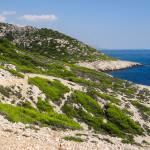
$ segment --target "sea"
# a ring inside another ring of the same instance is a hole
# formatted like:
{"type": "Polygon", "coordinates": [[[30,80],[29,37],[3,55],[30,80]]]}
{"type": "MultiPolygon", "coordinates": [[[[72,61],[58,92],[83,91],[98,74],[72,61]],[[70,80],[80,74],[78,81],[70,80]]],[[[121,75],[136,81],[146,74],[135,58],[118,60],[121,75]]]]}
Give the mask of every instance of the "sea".
{"type": "Polygon", "coordinates": [[[127,80],[137,84],[141,84],[150,86],[150,50],[100,50],[101,52],[113,57],[117,58],[117,59],[129,61],[136,62],[143,64],[142,66],[136,66],[124,69],[112,71],[108,71],[105,73],[112,75],[112,76],[127,80]]]}

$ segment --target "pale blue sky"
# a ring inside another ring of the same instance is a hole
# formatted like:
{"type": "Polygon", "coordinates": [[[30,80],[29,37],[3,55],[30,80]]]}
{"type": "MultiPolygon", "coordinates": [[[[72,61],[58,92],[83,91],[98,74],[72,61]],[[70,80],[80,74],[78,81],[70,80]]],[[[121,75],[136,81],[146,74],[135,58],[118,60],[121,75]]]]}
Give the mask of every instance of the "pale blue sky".
{"type": "Polygon", "coordinates": [[[40,28],[45,27],[57,30],[86,43],[86,44],[98,46],[102,48],[117,49],[150,49],[150,0],[23,0],[25,1],[17,0],[0,0],[0,20],[4,22],[17,24],[22,25],[32,25],[40,28]]]}

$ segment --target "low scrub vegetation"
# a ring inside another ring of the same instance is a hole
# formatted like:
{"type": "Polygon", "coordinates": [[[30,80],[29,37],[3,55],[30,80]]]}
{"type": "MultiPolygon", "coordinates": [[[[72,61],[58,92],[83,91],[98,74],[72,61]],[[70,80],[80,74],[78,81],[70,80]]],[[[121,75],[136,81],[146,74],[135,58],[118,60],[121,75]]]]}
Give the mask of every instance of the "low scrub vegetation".
{"type": "Polygon", "coordinates": [[[63,107],[62,108],[63,113],[65,113],[68,117],[73,118],[77,118],[78,117],[78,113],[77,110],[75,110],[72,106],[72,105],[65,103],[63,107]]]}
{"type": "Polygon", "coordinates": [[[7,70],[15,76],[22,78],[24,78],[24,75],[20,73],[19,72],[12,69],[9,69],[7,70]]]}
{"type": "Polygon", "coordinates": [[[47,72],[48,75],[52,75],[64,78],[65,77],[76,77],[76,75],[71,71],[67,70],[64,66],[57,63],[53,63],[49,65],[47,72]]]}
{"type": "Polygon", "coordinates": [[[62,139],[64,139],[68,141],[83,142],[86,140],[84,140],[79,137],[67,136],[62,139]]]}
{"type": "Polygon", "coordinates": [[[138,112],[141,114],[142,118],[146,121],[150,121],[150,117],[149,119],[150,113],[150,107],[145,106],[145,105],[140,103],[136,101],[131,101],[131,104],[135,106],[137,109],[138,107],[138,112]]]}
{"type": "Polygon", "coordinates": [[[53,106],[48,103],[48,100],[43,101],[40,97],[38,97],[38,101],[36,105],[37,105],[37,106],[40,111],[49,112],[53,111],[53,106]]]}
{"type": "Polygon", "coordinates": [[[91,97],[97,99],[97,97],[95,96],[97,96],[101,98],[106,100],[107,102],[108,100],[112,103],[114,103],[119,104],[120,100],[106,94],[102,94],[97,91],[93,89],[89,89],[91,90],[88,90],[87,94],[91,97]]]}
{"type": "Polygon", "coordinates": [[[141,127],[140,127],[131,119],[120,110],[117,106],[109,104],[108,102],[105,107],[106,108],[105,113],[106,111],[106,116],[109,121],[117,125],[117,127],[123,131],[124,132],[136,134],[142,134],[142,130],[141,127]]]}
{"type": "MultiPolygon", "coordinates": [[[[148,90],[142,90],[139,93],[132,83],[116,78],[108,76],[107,74],[83,67],[76,66],[72,64],[67,64],[70,60],[74,63],[79,61],[74,54],[69,58],[67,54],[66,48],[62,49],[64,53],[64,57],[61,55],[56,56],[56,49],[52,47],[48,53],[48,56],[56,58],[57,60],[46,58],[47,56],[41,56],[47,51],[46,47],[41,51],[42,46],[37,46],[38,41],[34,41],[30,46],[34,47],[32,53],[19,49],[8,41],[4,39],[0,38],[0,62],[14,64],[18,70],[6,69],[1,65],[0,68],[4,69],[16,76],[24,78],[24,75],[20,73],[32,73],[56,76],[79,84],[83,86],[83,88],[88,89],[87,92],[82,92],[77,90],[69,96],[68,97],[61,109],[64,114],[59,114],[54,111],[53,106],[49,102],[51,99],[55,104],[60,105],[65,93],[70,92],[70,89],[57,80],[53,81],[39,77],[29,78],[28,83],[35,85],[47,96],[45,100],[39,97],[37,103],[35,102],[37,109],[34,108],[29,101],[22,101],[18,103],[14,100],[12,100],[12,105],[17,103],[17,107],[0,103],[0,111],[5,111],[7,115],[7,119],[13,122],[19,122],[33,124],[31,125],[49,126],[55,129],[59,128],[64,129],[82,130],[83,128],[76,122],[71,119],[77,119],[78,122],[83,122],[88,125],[88,127],[98,133],[109,134],[109,135],[124,138],[123,143],[134,142],[131,135],[142,135],[142,128],[129,117],[132,113],[128,110],[129,106],[121,110],[118,106],[122,104],[119,99],[115,98],[118,93],[126,97],[125,102],[127,105],[127,98],[134,98],[137,92],[138,94],[135,98],[145,100],[144,95],[150,95],[148,90]],[[98,104],[102,98],[104,103],[103,108],[98,104]],[[61,60],[66,62],[57,61],[61,56],[61,60]],[[38,53],[39,48],[40,52],[38,53]]],[[[144,119],[148,120],[150,113],[150,108],[136,101],[131,101],[131,104],[137,108],[142,115],[144,119]]],[[[56,39],[60,37],[59,33],[50,31],[45,29],[40,31],[40,33],[35,33],[41,35],[41,37],[46,37],[52,33],[52,36],[56,39]]],[[[13,91],[14,88],[11,89],[7,87],[0,86],[0,93],[6,97],[10,97],[10,94],[14,94],[13,91]]],[[[81,48],[76,42],[74,43],[71,38],[61,35],[63,37],[80,49],[81,48]]],[[[75,137],[66,137],[66,140],[81,141],[75,137]]],[[[59,46],[59,44],[52,42],[50,46],[59,46]]],[[[149,128],[145,126],[145,131],[149,132],[149,128]]],[[[91,57],[90,61],[96,59],[90,55],[88,56],[91,57]]],[[[87,58],[81,57],[78,59],[84,60],[87,58]]],[[[22,96],[16,93],[17,94],[19,100],[22,96]]],[[[33,98],[30,94],[30,99],[33,100],[33,98]]],[[[104,55],[104,59],[106,59],[104,55]]]]}
{"type": "Polygon", "coordinates": [[[50,99],[58,104],[60,104],[61,100],[60,102],[60,98],[64,98],[64,94],[70,91],[70,89],[66,86],[65,86],[60,82],[57,80],[53,81],[53,82],[47,79],[42,78],[38,77],[34,77],[36,78],[29,78],[28,80],[29,84],[33,84],[37,86],[44,94],[45,92],[46,97],[49,99],[50,99]]]}
{"type": "Polygon", "coordinates": [[[15,76],[22,78],[24,78],[24,75],[15,70],[11,69],[6,69],[1,65],[0,64],[0,68],[4,70],[8,71],[15,76]]]}
{"type": "Polygon", "coordinates": [[[11,89],[8,87],[3,87],[1,84],[0,87],[0,93],[5,96],[9,98],[10,97],[11,89]]]}
{"type": "Polygon", "coordinates": [[[59,114],[53,111],[49,111],[48,113],[40,113],[40,111],[33,109],[22,107],[17,106],[17,107],[11,105],[5,104],[0,103],[0,111],[5,111],[7,115],[7,119],[12,122],[21,122],[25,124],[38,124],[50,126],[55,126],[55,127],[67,129],[67,128],[75,130],[75,129],[79,129],[82,130],[83,128],[76,122],[70,119],[66,116],[62,114],[59,114]]]}
{"type": "Polygon", "coordinates": [[[86,94],[80,91],[75,91],[75,93],[72,93],[72,99],[73,99],[75,103],[80,104],[82,105],[84,109],[85,109],[89,112],[95,115],[96,116],[101,116],[103,113],[103,111],[101,107],[97,102],[98,101],[96,101],[90,97],[86,94]]]}
{"type": "Polygon", "coordinates": [[[137,134],[141,135],[142,134],[142,130],[140,126],[139,126],[128,116],[124,114],[122,110],[118,107],[107,102],[103,110],[98,103],[95,100],[88,96],[84,93],[79,91],[74,91],[76,92],[71,94],[73,95],[67,100],[62,108],[63,113],[65,113],[68,117],[72,118],[76,118],[79,122],[83,122],[87,124],[90,130],[91,129],[93,128],[96,132],[99,132],[112,135],[112,136],[116,136],[124,138],[125,137],[131,134],[137,134]],[[79,107],[76,106],[72,107],[73,103],[76,103],[79,107]],[[105,120],[102,118],[106,118],[107,121],[106,122],[102,121],[105,120]]]}

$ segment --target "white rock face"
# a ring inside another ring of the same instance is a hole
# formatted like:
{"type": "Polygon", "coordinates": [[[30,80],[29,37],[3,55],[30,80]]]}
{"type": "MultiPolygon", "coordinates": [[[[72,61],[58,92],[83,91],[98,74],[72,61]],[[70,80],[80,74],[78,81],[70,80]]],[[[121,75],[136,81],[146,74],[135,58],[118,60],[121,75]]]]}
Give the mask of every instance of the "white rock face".
{"type": "Polygon", "coordinates": [[[16,70],[16,66],[12,64],[9,64],[5,63],[4,66],[5,69],[11,69],[16,70]]]}
{"type": "Polygon", "coordinates": [[[100,70],[104,71],[109,70],[117,70],[127,68],[129,67],[141,65],[142,64],[138,63],[127,61],[118,60],[116,61],[103,61],[87,62],[80,62],[76,64],[76,65],[89,68],[90,69],[100,70]]]}

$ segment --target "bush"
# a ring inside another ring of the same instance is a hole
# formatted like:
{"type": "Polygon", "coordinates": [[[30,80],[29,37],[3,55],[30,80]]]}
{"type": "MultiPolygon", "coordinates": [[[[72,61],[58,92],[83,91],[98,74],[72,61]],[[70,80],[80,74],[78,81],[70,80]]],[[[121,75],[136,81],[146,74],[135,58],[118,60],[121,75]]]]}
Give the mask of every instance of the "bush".
{"type": "Polygon", "coordinates": [[[2,87],[4,86],[0,85],[0,93],[9,98],[11,90],[11,89],[7,87],[2,87]]]}
{"type": "Polygon", "coordinates": [[[124,109],[123,107],[122,112],[128,115],[132,115],[132,113],[128,110],[125,108],[124,109]]]}
{"type": "Polygon", "coordinates": [[[117,125],[121,130],[125,132],[138,134],[142,134],[142,129],[132,120],[120,110],[117,106],[109,104],[108,102],[105,107],[106,109],[106,116],[109,121],[117,125]]]}
{"type": "Polygon", "coordinates": [[[88,137],[88,135],[87,134],[77,133],[76,136],[84,136],[88,137]]]}
{"type": "Polygon", "coordinates": [[[83,85],[91,85],[93,83],[90,81],[86,80],[82,78],[72,77],[68,77],[68,80],[76,83],[79,83],[83,85]]]}
{"type": "MultiPolygon", "coordinates": [[[[16,65],[18,69],[16,70],[18,71],[6,69],[9,71],[13,74],[19,77],[23,78],[24,76],[17,71],[28,72],[41,73],[45,73],[45,72],[38,68],[36,67],[40,66],[42,67],[46,67],[50,66],[42,62],[38,61],[35,59],[25,54],[21,53],[17,53],[16,50],[16,49],[19,51],[22,51],[17,48],[11,43],[7,40],[2,38],[0,38],[0,45],[1,53],[3,53],[3,55],[0,55],[0,59],[1,61],[10,63],[16,65]]],[[[27,54],[29,54],[28,52],[27,54]]]]}
{"type": "Polygon", "coordinates": [[[114,136],[123,137],[122,131],[118,128],[115,124],[108,121],[107,123],[103,123],[101,126],[105,132],[106,132],[114,136]]]}
{"type": "Polygon", "coordinates": [[[84,140],[78,137],[69,136],[65,136],[67,137],[62,138],[68,141],[83,142],[84,142],[84,140]]]}
{"type": "Polygon", "coordinates": [[[18,77],[23,78],[24,78],[24,75],[12,69],[8,69],[9,72],[18,77]]]}
{"type": "Polygon", "coordinates": [[[143,112],[144,111],[145,112],[150,111],[150,108],[149,108],[146,106],[136,101],[131,101],[131,104],[135,106],[141,111],[143,112]]]}
{"type": "Polygon", "coordinates": [[[58,114],[58,113],[52,111],[47,113],[42,113],[39,111],[35,109],[31,109],[17,106],[17,107],[11,105],[5,104],[0,103],[0,111],[5,111],[7,114],[7,119],[12,122],[21,122],[25,124],[41,124],[41,127],[43,123],[43,125],[59,127],[60,128],[68,128],[73,130],[77,129],[82,130],[83,128],[76,122],[72,120],[66,116],[62,114],[58,114]]]}
{"type": "Polygon", "coordinates": [[[74,100],[74,102],[78,104],[78,103],[82,105],[87,111],[97,116],[101,116],[103,114],[103,110],[99,104],[93,99],[86,94],[80,91],[77,91],[76,89],[75,93],[71,93],[73,94],[71,95],[73,100],[74,100]]]}
{"type": "Polygon", "coordinates": [[[38,101],[36,105],[37,105],[38,109],[42,111],[49,112],[53,111],[53,106],[49,104],[47,103],[49,102],[44,101],[39,97],[38,96],[38,101]]]}
{"type": "Polygon", "coordinates": [[[34,109],[36,108],[32,107],[30,102],[29,101],[23,102],[22,103],[21,101],[17,103],[17,107],[18,106],[30,109],[34,109]]]}
{"type": "Polygon", "coordinates": [[[150,121],[149,117],[150,115],[150,108],[136,101],[131,101],[131,104],[138,108],[138,110],[142,117],[145,121],[150,121]]]}
{"type": "Polygon", "coordinates": [[[135,93],[134,89],[127,89],[117,88],[117,90],[119,90],[125,93],[126,94],[134,94],[135,93]]]}
{"type": "Polygon", "coordinates": [[[103,99],[108,100],[113,103],[119,104],[120,100],[106,94],[102,94],[97,91],[93,89],[89,89],[91,90],[88,90],[87,94],[93,98],[97,99],[97,97],[95,96],[97,96],[103,99]]]}
{"type": "Polygon", "coordinates": [[[90,128],[94,128],[94,129],[99,131],[101,129],[101,125],[103,122],[103,118],[100,116],[101,117],[91,116],[91,114],[90,114],[82,109],[83,108],[74,108],[69,104],[65,103],[65,104],[62,108],[63,113],[65,113],[68,117],[73,118],[77,118],[78,121],[86,123],[89,127],[90,128]]]}
{"type": "Polygon", "coordinates": [[[76,110],[70,105],[65,103],[63,107],[61,108],[63,112],[64,113],[70,118],[77,118],[78,114],[76,110]]]}
{"type": "Polygon", "coordinates": [[[47,74],[49,75],[53,75],[59,77],[76,77],[76,76],[73,72],[68,70],[62,65],[55,63],[51,64],[50,64],[48,68],[47,74]]]}
{"type": "Polygon", "coordinates": [[[36,78],[29,78],[28,81],[29,84],[35,84],[40,90],[44,92],[47,98],[50,99],[58,104],[60,104],[60,98],[64,98],[64,94],[70,91],[70,89],[66,86],[64,86],[61,82],[57,81],[53,81],[53,82],[47,79],[42,78],[38,77],[34,77],[36,78]]]}

